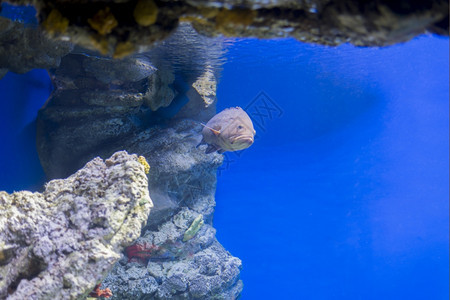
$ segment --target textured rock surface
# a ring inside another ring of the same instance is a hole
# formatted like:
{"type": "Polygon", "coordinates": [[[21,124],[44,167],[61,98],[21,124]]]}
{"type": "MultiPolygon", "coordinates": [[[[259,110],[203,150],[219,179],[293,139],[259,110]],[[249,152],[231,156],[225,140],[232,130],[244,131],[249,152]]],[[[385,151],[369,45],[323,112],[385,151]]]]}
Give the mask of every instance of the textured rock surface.
{"type": "MultiPolygon", "coordinates": [[[[150,215],[148,227],[154,229],[163,221],[174,214],[183,206],[203,215],[206,223],[211,224],[215,203],[214,196],[216,185],[216,170],[222,164],[223,156],[218,154],[205,154],[205,146],[196,147],[201,139],[201,125],[194,121],[187,119],[181,119],[170,123],[168,127],[153,127],[138,133],[122,142],[127,151],[145,156],[151,167],[149,174],[149,185],[150,195],[155,205],[150,215]]],[[[106,157],[115,152],[115,148],[104,148],[100,155],[106,157]]],[[[88,160],[89,156],[83,159],[88,160]]]]}
{"type": "MultiPolygon", "coordinates": [[[[154,126],[122,141],[126,150],[145,156],[151,166],[149,174],[149,186],[150,196],[154,204],[144,234],[136,243],[148,245],[152,249],[149,261],[144,263],[125,258],[117,265],[101,288],[109,287],[117,295],[117,299],[146,299],[145,297],[160,299],[235,299],[242,290],[242,283],[239,279],[240,260],[233,257],[221,247],[215,238],[215,230],[211,227],[215,204],[216,171],[223,161],[222,155],[216,153],[206,155],[204,146],[196,147],[201,138],[201,125],[191,119],[180,119],[172,122],[165,126],[154,126]],[[185,232],[200,213],[203,217],[205,223],[192,239],[183,242],[185,232]],[[147,269],[159,271],[158,276],[147,269]]],[[[105,157],[116,150],[104,148],[100,155],[105,157]]]]}
{"type": "Polygon", "coordinates": [[[102,288],[110,288],[114,294],[113,299],[174,299],[237,299],[242,289],[242,283],[239,279],[241,264],[240,260],[230,255],[215,239],[215,231],[210,225],[204,224],[194,237],[183,243],[183,235],[198,214],[184,207],[180,212],[175,215],[168,221],[163,223],[154,231],[148,230],[136,241],[135,245],[144,245],[148,250],[150,258],[146,260],[141,260],[130,257],[124,257],[114,268],[102,284],[102,288]]]}
{"type": "Polygon", "coordinates": [[[78,49],[63,58],[59,67],[50,71],[55,90],[44,108],[39,111],[38,121],[37,148],[43,168],[49,178],[61,178],[69,175],[86,163],[85,157],[89,154],[94,154],[105,148],[123,149],[123,141],[157,123],[163,123],[175,116],[179,118],[191,118],[203,121],[208,120],[215,112],[216,79],[222,62],[220,59],[223,52],[222,44],[199,36],[189,25],[183,24],[172,37],[150,52],[117,60],[78,53],[78,49]]]}
{"type": "MultiPolygon", "coordinates": [[[[144,264],[125,258],[118,264],[101,288],[110,288],[117,299],[144,299],[144,297],[158,297],[155,299],[209,299],[215,297],[219,299],[232,299],[238,296],[242,289],[242,284],[239,280],[240,261],[232,256],[222,248],[215,238],[215,230],[211,227],[215,203],[216,173],[217,167],[221,165],[223,157],[217,153],[206,155],[204,146],[196,147],[201,138],[201,124],[190,119],[176,119],[164,126],[153,126],[113,143],[108,144],[96,149],[95,155],[106,157],[117,149],[122,147],[129,151],[145,156],[151,166],[149,174],[149,190],[154,206],[150,214],[144,234],[137,242],[149,245],[158,250],[152,253],[150,260],[144,264]],[[193,238],[183,242],[185,232],[199,214],[203,215],[205,223],[193,236],[193,238]],[[158,277],[147,270],[147,263],[153,268],[162,269],[158,277]],[[183,269],[172,276],[174,265],[183,269]],[[212,268],[216,270],[209,273],[203,268],[212,268]],[[212,258],[206,263],[204,257],[212,258]]],[[[93,154],[87,154],[79,161],[87,161],[93,154]]]]}
{"type": "Polygon", "coordinates": [[[63,58],[60,68],[49,71],[56,89],[45,108],[40,111],[38,119],[38,142],[37,146],[44,169],[50,178],[59,178],[64,177],[81,167],[86,161],[79,163],[77,158],[88,153],[93,153],[98,145],[112,142],[134,133],[140,125],[138,115],[147,87],[147,77],[152,75],[156,70],[146,59],[142,59],[130,57],[123,60],[115,60],[77,54],[70,54],[63,58]],[[54,170],[48,165],[55,162],[54,170]],[[56,167],[60,163],[64,164],[63,168],[56,167]]]}
{"type": "Polygon", "coordinates": [[[137,299],[141,297],[158,297],[162,299],[176,299],[180,297],[204,299],[215,297],[230,299],[236,298],[242,290],[242,282],[238,280],[241,262],[224,250],[216,240],[212,222],[215,203],[216,171],[221,164],[223,157],[217,153],[206,155],[204,146],[196,147],[201,139],[201,126],[198,120],[208,120],[215,112],[217,78],[222,62],[220,58],[223,52],[222,44],[198,35],[188,24],[183,24],[173,36],[151,51],[116,62],[110,59],[73,53],[63,58],[60,67],[51,71],[56,90],[38,116],[38,150],[42,164],[49,177],[62,177],[77,169],[95,156],[106,157],[121,149],[146,157],[151,167],[149,171],[149,193],[154,205],[142,236],[138,242],[158,251],[150,253],[152,257],[148,259],[161,268],[161,275],[157,277],[146,271],[147,262],[135,261],[125,257],[101,288],[111,288],[117,299],[137,299]],[[172,276],[172,265],[183,266],[183,270],[172,276]],[[203,263],[216,271],[205,271],[203,263]],[[201,215],[201,219],[192,225],[193,220],[201,215]],[[212,257],[206,262],[202,257],[212,257]]]}
{"type": "Polygon", "coordinates": [[[137,1],[125,0],[99,1],[91,2],[71,0],[9,0],[18,4],[32,3],[38,8],[41,25],[50,33],[91,49],[97,49],[103,54],[109,54],[119,57],[142,50],[167,37],[174,31],[180,21],[188,21],[201,33],[207,35],[223,34],[227,36],[244,37],[252,36],[262,38],[285,37],[293,37],[302,41],[331,45],[346,43],[367,46],[383,46],[405,41],[419,34],[430,32],[449,35],[449,2],[444,0],[420,1],[402,0],[398,1],[320,0],[282,0],[278,1],[238,0],[205,1],[201,0],[164,1],[144,0],[137,1]]]}
{"type": "Polygon", "coordinates": [[[62,56],[66,55],[73,47],[71,43],[51,39],[45,36],[40,29],[32,27],[28,27],[18,22],[14,22],[6,18],[0,17],[0,79],[5,75],[8,70],[18,73],[25,73],[35,68],[54,68],[58,66],[62,56]]]}
{"type": "MultiPolygon", "coordinates": [[[[214,197],[216,185],[216,169],[222,162],[223,157],[217,153],[206,155],[204,146],[196,147],[201,138],[201,126],[195,121],[188,119],[175,120],[167,126],[154,126],[120,141],[120,145],[108,144],[109,148],[104,146],[98,154],[104,157],[115,151],[115,147],[123,147],[129,151],[145,156],[151,167],[149,174],[149,190],[154,206],[150,214],[144,235],[136,242],[152,246],[151,258],[143,263],[124,258],[114,269],[101,288],[110,288],[117,299],[143,299],[147,297],[155,297],[159,299],[210,299],[214,297],[218,299],[235,299],[242,290],[242,284],[239,280],[240,261],[232,256],[222,248],[215,238],[215,230],[211,227],[215,203],[214,197]],[[193,236],[193,238],[183,242],[185,232],[200,213],[206,222],[193,236]],[[148,269],[160,270],[157,276],[148,269]]],[[[89,154],[80,161],[89,159],[89,154]]]]}
{"type": "Polygon", "coordinates": [[[152,203],[148,194],[147,178],[144,172],[144,166],[138,162],[137,155],[129,155],[125,152],[118,152],[105,161],[99,158],[92,159],[85,167],[66,179],[49,181],[42,193],[18,192],[11,194],[0,192],[0,272],[0,298],[17,299],[78,299],[86,296],[120,258],[120,254],[124,247],[132,243],[141,234],[141,227],[147,219],[152,203]]]}

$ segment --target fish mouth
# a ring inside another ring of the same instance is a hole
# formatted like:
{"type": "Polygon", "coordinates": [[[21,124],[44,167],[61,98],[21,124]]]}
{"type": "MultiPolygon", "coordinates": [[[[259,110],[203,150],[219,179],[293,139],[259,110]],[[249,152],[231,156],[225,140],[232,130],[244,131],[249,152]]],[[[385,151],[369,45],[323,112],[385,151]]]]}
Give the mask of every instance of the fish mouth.
{"type": "Polygon", "coordinates": [[[243,145],[248,145],[248,146],[252,145],[254,141],[254,137],[249,135],[242,135],[244,136],[239,136],[232,139],[231,142],[234,146],[236,144],[243,145]]]}

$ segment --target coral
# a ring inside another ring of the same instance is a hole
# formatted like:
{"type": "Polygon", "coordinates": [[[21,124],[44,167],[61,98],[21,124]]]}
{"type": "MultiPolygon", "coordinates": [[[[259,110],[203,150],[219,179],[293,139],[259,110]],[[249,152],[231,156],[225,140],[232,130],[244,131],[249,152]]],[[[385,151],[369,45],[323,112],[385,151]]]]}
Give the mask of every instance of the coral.
{"type": "Polygon", "coordinates": [[[164,1],[148,0],[121,0],[99,1],[59,0],[8,0],[13,3],[35,5],[38,11],[38,19],[43,22],[43,28],[56,37],[67,39],[85,48],[97,50],[105,54],[121,57],[132,51],[140,52],[151,47],[170,36],[181,21],[188,21],[200,33],[206,36],[223,35],[237,37],[275,38],[288,37],[307,42],[328,45],[337,45],[348,43],[360,46],[384,46],[406,41],[418,35],[429,32],[449,36],[449,2],[441,0],[421,1],[400,0],[394,1],[310,0],[295,1],[291,0],[278,1],[234,0],[213,1],[195,0],[164,1]],[[107,35],[107,39],[99,40],[101,35],[107,35]]]}
{"type": "Polygon", "coordinates": [[[97,284],[93,291],[89,293],[89,297],[98,298],[109,298],[113,295],[110,289],[109,288],[101,289],[100,288],[101,284],[97,284]]]}
{"type": "Polygon", "coordinates": [[[216,15],[215,20],[215,28],[220,32],[225,35],[230,36],[236,35],[236,28],[245,27],[250,25],[257,16],[257,11],[253,10],[236,8],[232,10],[227,9],[223,9],[216,15]]]}
{"type": "Polygon", "coordinates": [[[181,241],[186,230],[190,224],[201,222],[200,214],[183,207],[182,210],[160,225],[157,230],[146,230],[133,246],[128,247],[126,251],[127,257],[119,261],[109,275],[103,280],[102,286],[110,288],[114,295],[112,299],[212,299],[237,299],[243,287],[239,277],[241,262],[238,258],[233,257],[215,240],[215,231],[209,224],[204,224],[193,238],[186,242],[181,241]]]}
{"type": "Polygon", "coordinates": [[[139,162],[144,166],[145,174],[148,174],[150,170],[150,166],[144,156],[139,156],[138,159],[139,162]]]}
{"type": "Polygon", "coordinates": [[[142,26],[149,26],[155,23],[157,19],[158,13],[158,8],[154,1],[152,0],[139,0],[137,3],[133,13],[134,18],[137,23],[142,26]]]}
{"type": "Polygon", "coordinates": [[[196,217],[188,229],[185,231],[183,239],[183,242],[185,242],[193,238],[203,225],[204,224],[203,215],[200,214],[200,215],[196,217]]]}
{"type": "Polygon", "coordinates": [[[119,259],[124,248],[138,238],[142,226],[147,220],[152,203],[148,194],[147,176],[144,172],[144,167],[138,160],[137,156],[122,151],[116,153],[105,161],[97,157],[86,164],[86,166],[68,178],[54,180],[47,183],[42,193],[33,193],[25,191],[8,194],[0,191],[0,270],[0,299],[77,299],[87,296],[119,259]]]}
{"type": "Polygon", "coordinates": [[[120,42],[116,44],[114,55],[113,53],[113,58],[115,58],[119,59],[127,56],[133,53],[136,49],[136,47],[129,41],[125,41],[127,42],[120,42]]]}
{"type": "MultiPolygon", "coordinates": [[[[203,96],[210,100],[215,99],[215,88],[222,60],[217,59],[224,53],[220,40],[201,37],[187,24],[181,24],[178,31],[162,45],[147,53],[118,60],[103,57],[75,54],[65,55],[59,68],[50,71],[57,87],[45,107],[39,112],[38,129],[38,145],[42,163],[48,176],[59,178],[80,167],[93,156],[107,157],[120,148],[145,157],[151,167],[148,175],[150,195],[155,206],[139,239],[127,245],[117,273],[102,282],[102,288],[110,288],[113,294],[112,299],[141,299],[142,294],[151,299],[165,299],[176,298],[179,292],[190,298],[190,282],[194,282],[191,295],[202,295],[200,299],[219,297],[226,299],[237,297],[242,289],[242,284],[239,280],[240,261],[222,248],[215,238],[215,230],[211,225],[215,202],[216,172],[224,157],[215,154],[207,155],[195,147],[201,138],[201,126],[193,118],[210,119],[215,112],[215,101],[207,107],[203,96]],[[177,98],[188,98],[187,110],[182,109],[166,126],[153,125],[162,119],[153,119],[161,112],[152,110],[143,103],[143,93],[152,87],[149,77],[159,76],[166,73],[168,80],[164,82],[167,88],[180,93],[177,98]],[[169,266],[179,263],[194,268],[188,275],[178,271],[173,278],[169,272],[169,266]],[[157,278],[145,270],[149,264],[155,267],[159,264],[165,264],[163,275],[157,278]],[[210,269],[218,267],[220,276],[203,275],[205,256],[213,257],[207,263],[210,269]],[[190,239],[183,242],[186,231],[194,224],[190,239]],[[169,64],[175,57],[180,64],[176,69],[169,64]],[[202,220],[194,221],[199,215],[203,216],[203,226],[199,226],[202,220]]],[[[146,208],[148,199],[141,199],[138,204],[146,208]]],[[[146,169],[140,162],[139,168],[146,169]]]]}
{"type": "Polygon", "coordinates": [[[114,28],[118,26],[118,24],[117,20],[113,14],[108,6],[103,9],[98,11],[94,16],[87,21],[93,29],[94,29],[101,35],[105,35],[111,33],[111,32],[114,28]]]}
{"type": "Polygon", "coordinates": [[[65,33],[69,25],[69,20],[62,15],[57,9],[52,9],[52,10],[48,16],[42,24],[43,28],[52,34],[59,33],[65,33]]]}

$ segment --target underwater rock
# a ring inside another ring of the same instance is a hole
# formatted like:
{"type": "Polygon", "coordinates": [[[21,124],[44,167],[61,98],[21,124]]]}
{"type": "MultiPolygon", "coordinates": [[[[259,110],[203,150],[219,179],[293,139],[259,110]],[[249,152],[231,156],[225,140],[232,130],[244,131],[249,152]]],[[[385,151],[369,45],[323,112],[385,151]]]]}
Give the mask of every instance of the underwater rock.
{"type": "Polygon", "coordinates": [[[184,284],[190,287],[182,292],[188,299],[192,298],[209,299],[213,294],[230,300],[239,295],[242,289],[242,283],[238,280],[241,263],[222,248],[215,238],[215,230],[212,226],[212,221],[215,203],[214,197],[216,186],[216,172],[224,158],[216,153],[205,155],[203,147],[195,148],[201,138],[201,124],[189,119],[177,119],[165,126],[155,126],[142,131],[121,141],[121,144],[110,144],[111,150],[104,146],[99,156],[105,157],[117,147],[121,147],[145,157],[150,165],[149,174],[149,193],[154,205],[142,235],[134,245],[142,245],[134,249],[127,247],[129,256],[118,264],[101,288],[110,288],[116,299],[138,299],[142,297],[152,295],[158,299],[177,298],[184,284]],[[214,257],[209,263],[210,268],[216,268],[221,271],[215,275],[202,274],[202,263],[199,257],[214,257]],[[145,264],[158,261],[162,262],[161,271],[163,275],[157,278],[146,271],[145,264]],[[187,270],[194,268],[181,278],[182,272],[173,278],[168,271],[177,263],[182,263],[187,270]],[[193,223],[202,214],[205,223],[200,226],[201,221],[193,223]],[[183,241],[188,230],[187,239],[183,241]]]}
{"type": "Polygon", "coordinates": [[[9,70],[5,68],[0,68],[0,79],[1,79],[6,75],[9,70]]]}
{"type": "Polygon", "coordinates": [[[0,192],[0,273],[0,298],[17,299],[78,299],[87,296],[120,258],[120,254],[124,248],[132,243],[141,234],[141,226],[146,222],[152,203],[148,194],[147,177],[143,166],[136,155],[130,155],[123,151],[116,153],[107,160],[96,158],[87,163],[85,167],[66,179],[54,180],[47,183],[42,193],[33,193],[25,191],[10,194],[0,192]]]}
{"type": "Polygon", "coordinates": [[[216,104],[216,94],[217,84],[224,61],[225,48],[223,38],[208,38],[198,34],[189,23],[182,22],[171,36],[149,51],[141,54],[149,58],[158,69],[158,73],[148,79],[153,81],[149,86],[149,93],[145,100],[146,105],[153,110],[168,106],[173,102],[183,102],[184,106],[176,113],[176,118],[189,118],[201,121],[207,121],[215,114],[216,104]]]}
{"type": "Polygon", "coordinates": [[[41,163],[46,174],[51,179],[65,177],[82,167],[86,162],[101,153],[102,149],[124,149],[124,140],[156,124],[165,122],[171,118],[188,118],[205,121],[211,118],[215,113],[216,78],[222,61],[218,59],[223,53],[222,44],[209,41],[204,45],[193,47],[189,54],[183,54],[184,48],[207,39],[198,36],[190,26],[184,24],[176,31],[175,35],[159,46],[149,52],[119,60],[90,55],[77,48],[73,53],[67,55],[62,59],[59,67],[49,71],[55,90],[50,96],[45,106],[39,111],[37,123],[37,147],[41,163]],[[173,66],[170,62],[173,57],[177,57],[173,66]],[[210,103],[206,103],[202,96],[208,98],[210,103]],[[201,91],[201,96],[194,87],[201,91]]]}
{"type": "Polygon", "coordinates": [[[189,297],[206,298],[215,295],[231,299],[240,294],[243,285],[238,279],[241,262],[224,250],[217,241],[212,223],[215,204],[216,172],[224,158],[216,153],[206,155],[203,147],[196,148],[201,139],[201,126],[198,120],[209,120],[215,113],[215,97],[218,74],[223,60],[218,59],[223,53],[222,43],[199,36],[188,24],[182,24],[172,37],[151,51],[122,59],[131,63],[129,74],[138,74],[117,79],[115,74],[119,74],[121,63],[110,58],[92,56],[79,49],[64,57],[59,68],[49,70],[56,89],[38,115],[37,126],[37,146],[40,159],[47,176],[51,178],[63,177],[80,168],[86,162],[97,156],[104,158],[121,149],[145,157],[151,167],[147,169],[150,196],[154,205],[140,240],[124,252],[128,255],[117,269],[122,279],[114,278],[114,290],[105,283],[98,290],[110,289],[117,299],[136,299],[144,294],[162,298],[179,297],[171,290],[182,291],[189,297]],[[141,268],[142,261],[153,261],[159,257],[173,264],[179,261],[198,269],[199,262],[191,262],[193,255],[201,255],[204,251],[219,258],[211,262],[227,274],[212,278],[191,272],[191,277],[170,276],[163,283],[141,268]],[[146,240],[152,238],[158,245],[151,244],[146,240]],[[210,286],[204,290],[203,284],[210,286]]]}
{"type": "Polygon", "coordinates": [[[151,65],[150,62],[141,57],[137,58],[131,57],[119,60],[114,60],[107,58],[103,58],[90,56],[85,58],[83,61],[83,69],[88,73],[93,75],[96,79],[105,84],[109,84],[114,83],[119,84],[125,82],[136,82],[148,77],[156,71],[156,68],[151,65]]]}
{"type": "Polygon", "coordinates": [[[175,77],[172,70],[160,69],[148,78],[148,89],[144,96],[144,102],[152,111],[156,111],[160,108],[169,106],[177,94],[177,91],[171,87],[175,79],[175,77]]]}
{"type": "Polygon", "coordinates": [[[37,147],[41,163],[48,178],[61,178],[67,176],[80,168],[89,160],[101,153],[102,149],[123,150],[124,140],[152,126],[166,122],[171,118],[188,118],[205,121],[211,118],[215,113],[215,80],[223,61],[218,59],[223,53],[222,44],[199,36],[189,25],[183,24],[172,37],[151,51],[119,60],[91,55],[82,49],[77,48],[61,60],[60,66],[49,71],[55,90],[50,96],[45,106],[39,111],[37,123],[37,147]],[[194,83],[210,101],[214,103],[207,105],[200,94],[193,87],[194,83]],[[208,77],[206,85],[201,83],[204,77],[208,77]],[[184,50],[191,47],[191,51],[184,50]],[[192,46],[198,42],[197,47],[192,46]]]}
{"type": "Polygon", "coordinates": [[[73,45],[68,42],[55,40],[45,36],[39,28],[28,27],[21,23],[13,21],[0,16],[0,79],[5,75],[8,70],[18,73],[25,73],[36,68],[42,68],[44,69],[57,67],[60,63],[61,58],[72,50],[73,45]]]}
{"type": "Polygon", "coordinates": [[[56,89],[51,95],[49,100],[44,108],[40,110],[37,122],[37,149],[40,156],[41,163],[49,178],[62,178],[80,168],[87,160],[80,163],[78,157],[83,156],[87,153],[92,153],[103,143],[111,143],[135,132],[141,126],[137,117],[148,88],[147,78],[157,70],[144,58],[129,57],[123,60],[95,57],[82,54],[70,54],[63,58],[59,68],[50,70],[52,81],[56,89]],[[59,163],[68,164],[64,167],[57,167],[59,163]]]}
{"type": "Polygon", "coordinates": [[[154,44],[168,37],[177,27],[180,22],[190,22],[199,33],[210,36],[221,35],[236,37],[250,37],[267,38],[292,37],[305,42],[333,45],[348,43],[360,46],[384,46],[406,41],[418,35],[430,32],[449,36],[449,2],[444,0],[422,1],[412,1],[408,0],[390,1],[323,0],[281,1],[238,0],[208,1],[199,0],[163,1],[143,0],[139,1],[125,0],[101,1],[55,0],[8,0],[16,4],[31,4],[36,6],[41,27],[53,36],[71,41],[88,49],[94,49],[105,55],[111,55],[118,58],[148,49],[154,44]]]}
{"type": "MultiPolygon", "coordinates": [[[[153,229],[175,213],[182,207],[186,207],[204,216],[205,224],[211,224],[215,203],[214,197],[216,185],[216,171],[223,161],[223,157],[217,153],[205,155],[203,147],[195,148],[201,139],[201,125],[197,122],[187,119],[173,120],[169,126],[156,126],[137,133],[121,141],[120,145],[111,144],[96,153],[102,157],[107,157],[121,147],[131,153],[136,153],[145,157],[151,167],[149,171],[149,191],[154,205],[148,221],[147,228],[153,229]]],[[[80,161],[88,160],[91,156],[87,156],[80,161]]]]}
{"type": "Polygon", "coordinates": [[[175,115],[175,118],[190,118],[197,121],[206,123],[211,118],[215,115],[217,99],[216,94],[218,81],[217,76],[208,65],[206,67],[205,72],[197,78],[186,93],[187,97],[189,98],[189,102],[175,115]]]}
{"type": "Polygon", "coordinates": [[[113,295],[112,299],[162,299],[237,299],[241,292],[243,285],[239,277],[242,262],[237,258],[233,257],[215,240],[215,230],[209,225],[203,225],[188,241],[183,241],[184,234],[191,224],[202,216],[189,209],[184,208],[169,220],[158,226],[158,230],[148,230],[131,246],[126,249],[139,249],[139,252],[127,251],[129,255],[120,260],[102,283],[102,287],[111,289],[113,295]]]}
{"type": "Polygon", "coordinates": [[[205,72],[194,82],[192,86],[198,93],[204,101],[206,108],[216,101],[217,80],[211,69],[207,67],[205,72]]]}
{"type": "MultiPolygon", "coordinates": [[[[128,255],[118,263],[102,284],[102,289],[110,288],[113,294],[113,299],[144,299],[149,296],[158,299],[236,299],[244,287],[239,279],[241,264],[239,259],[232,256],[219,244],[215,237],[215,230],[212,226],[212,221],[215,203],[214,197],[216,186],[216,172],[224,158],[216,153],[206,155],[203,148],[195,148],[201,138],[201,125],[197,122],[187,119],[173,120],[168,126],[157,126],[141,132],[123,142],[125,148],[146,157],[151,167],[149,171],[149,192],[154,204],[146,226],[141,237],[124,252],[128,255]]],[[[107,156],[107,152],[100,155],[107,156]]]]}

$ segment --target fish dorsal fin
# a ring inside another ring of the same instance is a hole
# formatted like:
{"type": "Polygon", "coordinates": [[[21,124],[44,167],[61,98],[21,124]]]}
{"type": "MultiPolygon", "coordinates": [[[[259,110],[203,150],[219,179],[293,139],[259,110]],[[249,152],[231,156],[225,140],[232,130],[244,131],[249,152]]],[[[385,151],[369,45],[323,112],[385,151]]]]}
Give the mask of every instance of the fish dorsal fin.
{"type": "Polygon", "coordinates": [[[202,123],[199,123],[203,126],[209,129],[217,136],[221,133],[220,132],[221,127],[219,125],[213,126],[216,128],[212,128],[202,123]]]}

